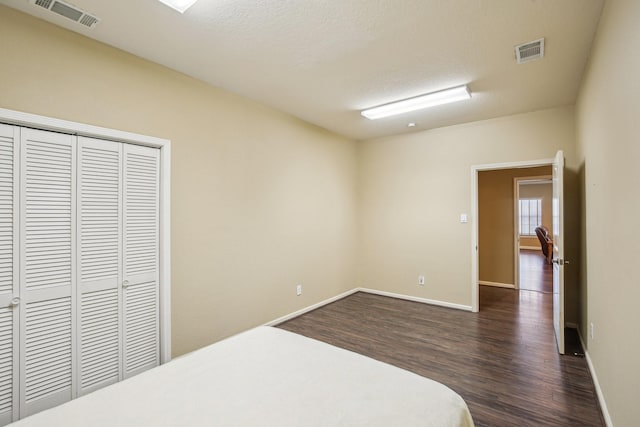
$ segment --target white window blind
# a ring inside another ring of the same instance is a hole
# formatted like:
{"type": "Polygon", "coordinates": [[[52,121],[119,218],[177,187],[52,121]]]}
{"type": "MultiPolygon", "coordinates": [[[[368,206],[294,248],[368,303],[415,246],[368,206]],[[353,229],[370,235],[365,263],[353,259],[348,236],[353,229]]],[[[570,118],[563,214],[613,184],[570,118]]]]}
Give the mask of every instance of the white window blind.
{"type": "Polygon", "coordinates": [[[535,228],[542,224],[542,199],[519,199],[519,232],[521,236],[535,236],[535,228]]]}

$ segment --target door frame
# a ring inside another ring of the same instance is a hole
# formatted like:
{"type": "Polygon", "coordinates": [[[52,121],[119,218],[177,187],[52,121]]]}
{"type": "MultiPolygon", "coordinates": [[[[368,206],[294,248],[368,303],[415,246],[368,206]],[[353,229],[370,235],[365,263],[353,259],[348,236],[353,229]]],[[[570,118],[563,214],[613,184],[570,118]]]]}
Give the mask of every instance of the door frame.
{"type": "Polygon", "coordinates": [[[520,270],[520,256],[519,215],[520,217],[519,203],[520,185],[541,184],[545,184],[552,185],[552,175],[539,175],[541,176],[517,177],[514,178],[514,283],[515,289],[520,289],[520,278],[519,274],[520,270]]]}
{"type": "Polygon", "coordinates": [[[170,303],[171,275],[170,207],[171,171],[171,140],[106,128],[70,121],[0,108],[0,123],[35,128],[44,130],[119,142],[158,148],[160,152],[160,230],[159,252],[160,268],[159,274],[160,280],[159,288],[160,292],[160,363],[165,363],[171,360],[171,307],[170,303]]]}
{"type": "Polygon", "coordinates": [[[479,312],[479,253],[478,246],[479,242],[478,235],[479,231],[478,210],[478,172],[485,171],[507,169],[514,169],[553,165],[554,158],[535,160],[487,164],[471,165],[471,231],[472,235],[471,254],[472,263],[471,264],[471,283],[472,305],[472,312],[479,312]]]}

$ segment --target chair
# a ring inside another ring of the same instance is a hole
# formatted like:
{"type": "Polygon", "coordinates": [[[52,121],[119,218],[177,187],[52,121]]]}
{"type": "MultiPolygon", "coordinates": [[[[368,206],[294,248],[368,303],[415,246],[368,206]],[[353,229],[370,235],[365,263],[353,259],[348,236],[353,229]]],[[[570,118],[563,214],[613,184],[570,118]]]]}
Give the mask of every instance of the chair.
{"type": "Polygon", "coordinates": [[[540,226],[535,228],[535,232],[540,242],[543,254],[544,254],[547,264],[551,264],[552,259],[553,255],[553,242],[548,230],[545,226],[540,226]]]}

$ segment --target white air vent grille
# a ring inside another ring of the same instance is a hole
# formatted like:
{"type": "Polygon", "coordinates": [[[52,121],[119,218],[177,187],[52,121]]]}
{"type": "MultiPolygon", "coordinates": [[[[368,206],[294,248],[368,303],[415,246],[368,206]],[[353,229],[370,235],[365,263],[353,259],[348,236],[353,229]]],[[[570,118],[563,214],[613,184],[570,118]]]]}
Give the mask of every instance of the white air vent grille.
{"type": "Polygon", "coordinates": [[[100,22],[100,19],[76,7],[64,2],[57,0],[30,0],[35,5],[44,8],[52,12],[65,17],[71,20],[87,27],[92,28],[98,23],[100,22]]]}
{"type": "Polygon", "coordinates": [[[35,3],[37,5],[48,9],[53,1],[54,0],[36,0],[35,3]]]}
{"type": "Polygon", "coordinates": [[[79,23],[88,27],[91,27],[99,21],[96,17],[86,14],[80,19],[79,23]]]}
{"type": "Polygon", "coordinates": [[[515,50],[517,62],[519,64],[543,58],[544,56],[544,38],[526,43],[515,47],[515,50]]]}

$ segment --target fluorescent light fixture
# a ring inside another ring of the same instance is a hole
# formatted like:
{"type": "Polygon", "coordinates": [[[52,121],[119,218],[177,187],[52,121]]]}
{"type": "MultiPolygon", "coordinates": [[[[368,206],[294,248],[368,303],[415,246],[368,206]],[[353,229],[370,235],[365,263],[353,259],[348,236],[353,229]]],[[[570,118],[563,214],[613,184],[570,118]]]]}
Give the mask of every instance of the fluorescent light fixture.
{"type": "Polygon", "coordinates": [[[453,102],[470,99],[471,93],[466,85],[454,87],[426,94],[403,100],[390,103],[364,110],[360,113],[366,118],[373,120],[401,114],[426,108],[453,102]]]}
{"type": "Polygon", "coordinates": [[[159,0],[159,1],[177,11],[181,13],[183,13],[194,4],[198,0],[159,0]]]}

